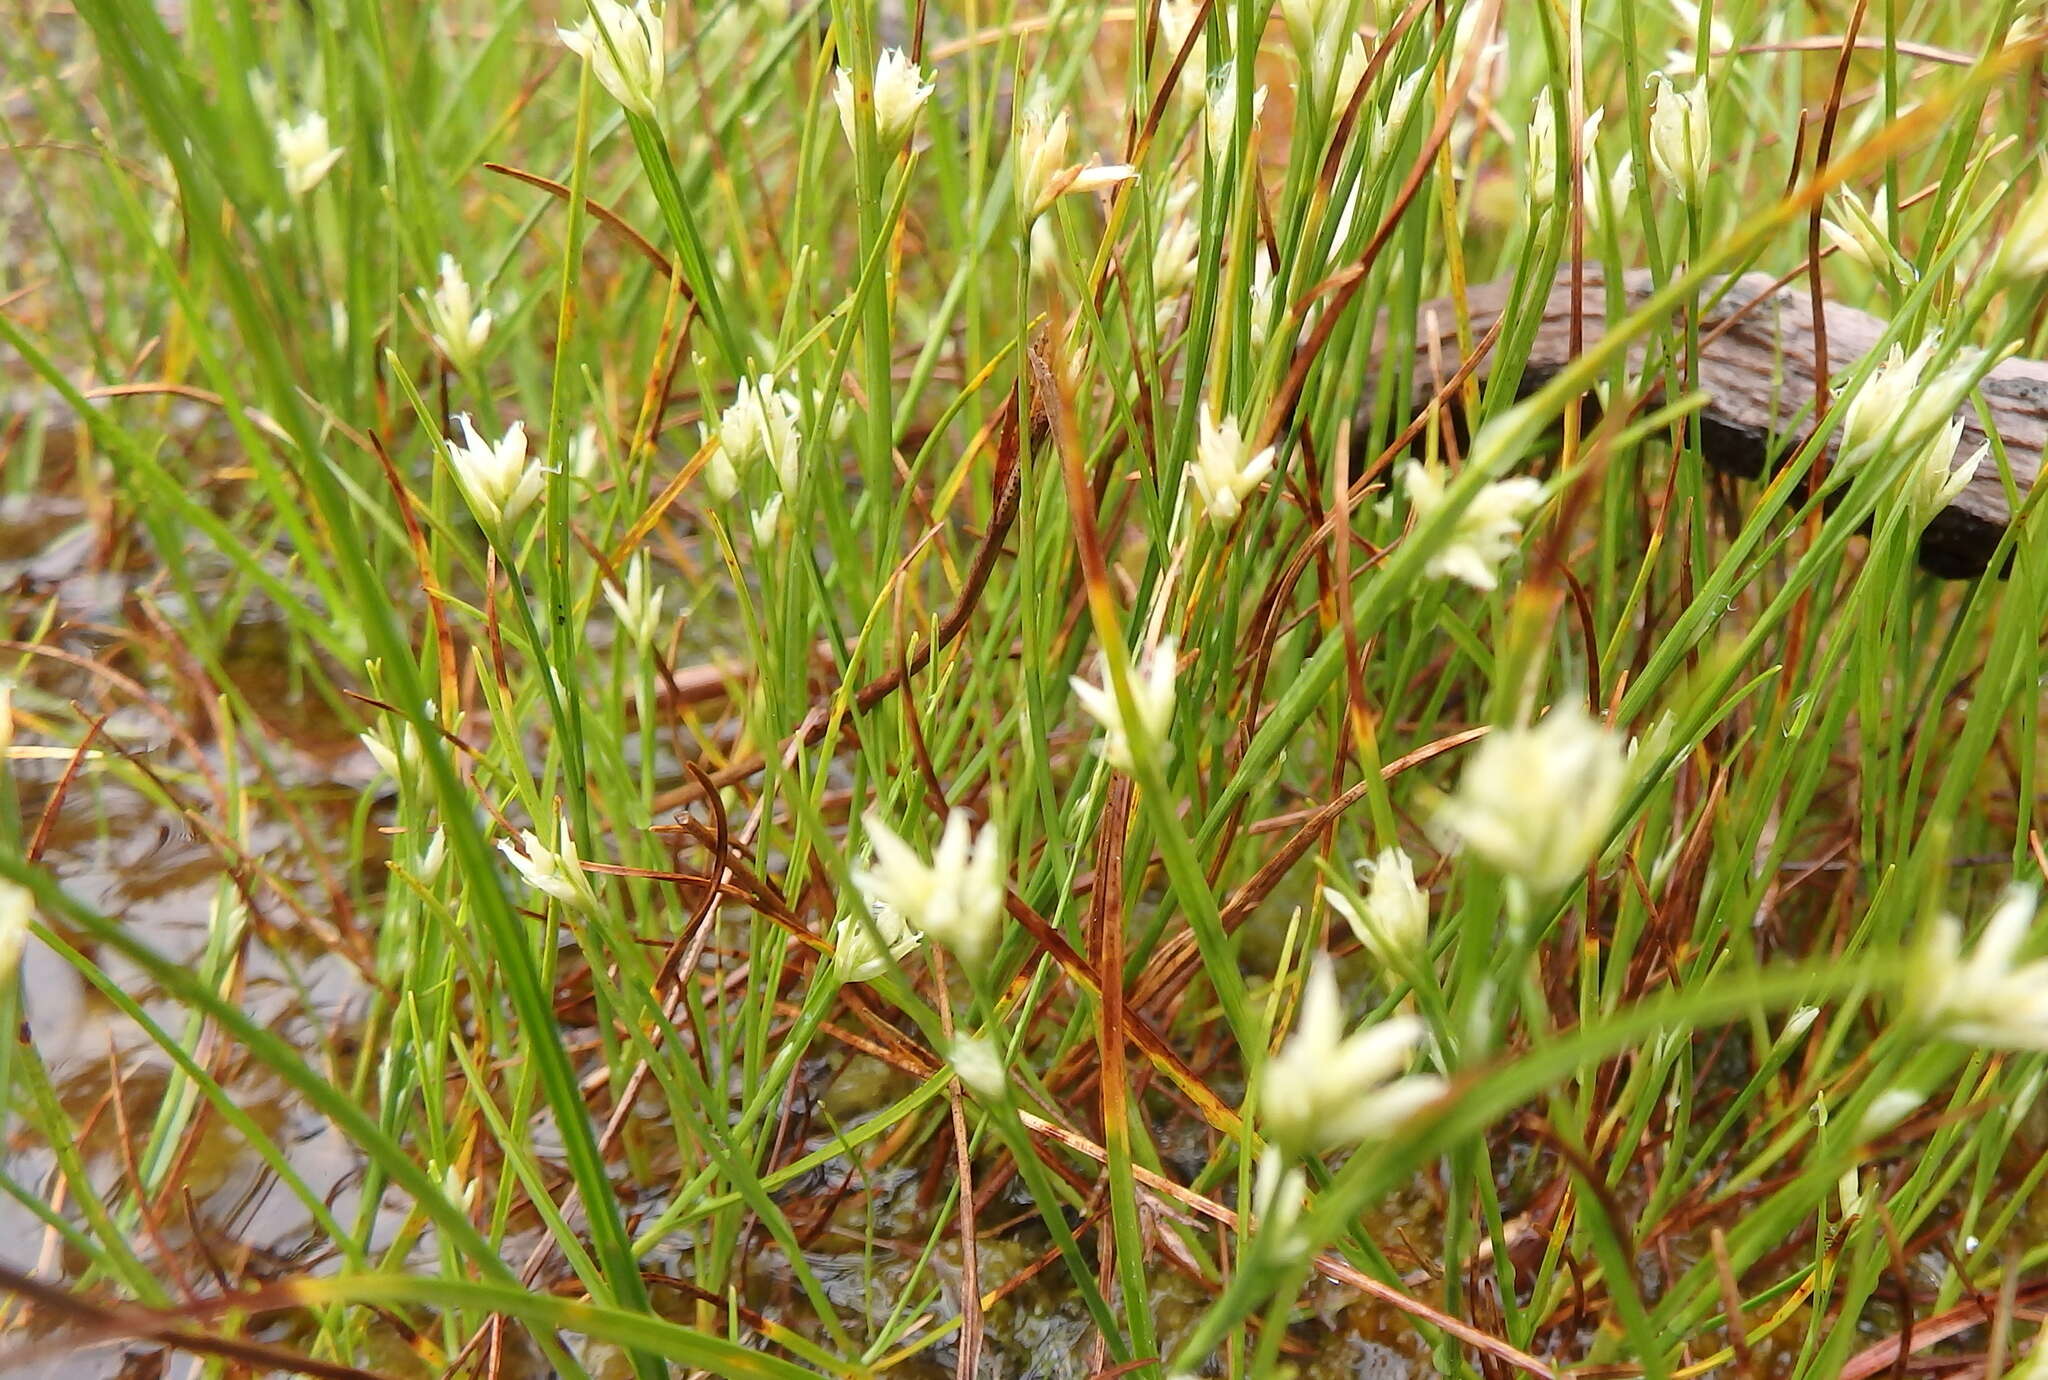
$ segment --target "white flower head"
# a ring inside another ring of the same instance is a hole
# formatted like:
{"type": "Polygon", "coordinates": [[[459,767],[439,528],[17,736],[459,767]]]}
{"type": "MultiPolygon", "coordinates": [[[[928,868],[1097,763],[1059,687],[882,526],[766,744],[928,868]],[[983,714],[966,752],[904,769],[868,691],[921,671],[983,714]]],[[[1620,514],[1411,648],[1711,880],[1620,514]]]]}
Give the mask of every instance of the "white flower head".
{"type": "Polygon", "coordinates": [[[643,0],[627,5],[614,0],[589,0],[589,17],[574,29],[557,29],[563,44],[585,60],[599,84],[624,107],[650,119],[654,116],[666,66],[665,47],[660,16],[643,0]]]}
{"type": "Polygon", "coordinates": [[[11,983],[18,972],[35,911],[33,893],[15,883],[0,878],[0,984],[11,983]]]}
{"type": "Polygon", "coordinates": [[[1842,459],[1845,464],[1868,457],[1889,435],[1895,444],[1912,440],[1894,429],[1920,384],[1920,378],[1937,345],[1937,338],[1929,335],[1909,355],[1896,343],[1843,406],[1842,459]]]}
{"type": "Polygon", "coordinates": [[[1404,1014],[1345,1035],[1341,998],[1327,957],[1318,956],[1308,976],[1294,1030],[1284,1047],[1267,1062],[1262,1077],[1259,1112],[1261,1130],[1277,1145],[1298,1153],[1317,1153],[1393,1134],[1420,1109],[1443,1095],[1446,1085],[1433,1075],[1402,1075],[1425,1032],[1420,1020],[1404,1014]]]}
{"type": "Polygon", "coordinates": [[[1546,85],[1536,95],[1528,135],[1528,196],[1532,206],[1538,211],[1550,205],[1554,199],[1558,157],[1556,121],[1551,89],[1546,85]]]}
{"type": "Polygon", "coordinates": [[[1621,738],[1572,702],[1555,707],[1533,727],[1497,727],[1485,737],[1463,769],[1455,794],[1440,809],[1439,822],[1489,865],[1543,893],[1566,886],[1582,873],[1606,841],[1628,780],[1627,756],[1621,738]]]}
{"type": "Polygon", "coordinates": [[[1649,141],[1652,162],[1657,172],[1688,202],[1696,201],[1707,180],[1711,157],[1711,138],[1705,81],[1698,81],[1685,93],[1676,93],[1668,78],[1659,73],[1649,141]]]}
{"type": "Polygon", "coordinates": [[[2043,181],[2029,196],[2016,213],[2001,243],[1994,271],[2007,281],[2037,279],[2048,274],[2048,181],[2043,181]]]}
{"type": "Polygon", "coordinates": [[[2038,902],[2037,887],[2017,884],[2007,890],[1969,955],[1964,954],[1961,922],[1949,914],[1938,917],[1917,946],[1906,986],[1906,1010],[1918,1023],[1956,1041],[2013,1049],[2048,1050],[2048,957],[2017,963],[2032,928],[2038,902]]]}
{"type": "Polygon", "coordinates": [[[1103,164],[1092,158],[1087,165],[1069,166],[1070,126],[1064,110],[1048,120],[1044,107],[1035,104],[1027,108],[1018,121],[1013,154],[1013,173],[1018,204],[1028,222],[1034,223],[1060,196],[1093,194],[1139,176],[1129,164],[1103,164]]]}
{"type": "Polygon", "coordinates": [[[651,650],[658,640],[661,611],[665,591],[652,586],[649,571],[650,562],[645,551],[636,554],[627,566],[623,587],[608,580],[602,587],[604,597],[612,609],[620,627],[642,650],[651,650]]]}
{"type": "Polygon", "coordinates": [[[592,882],[580,858],[568,820],[559,823],[557,845],[550,849],[534,831],[521,831],[519,848],[515,848],[511,840],[500,840],[498,847],[521,877],[534,889],[570,907],[587,912],[596,910],[598,902],[592,882]]]}
{"type": "MultiPolygon", "coordinates": [[[[1130,677],[1130,692],[1138,717],[1137,730],[1162,760],[1171,747],[1166,738],[1172,719],[1175,701],[1176,647],[1169,637],[1142,654],[1130,677]]],[[[1105,669],[1103,685],[1094,684],[1074,676],[1069,681],[1084,711],[1105,729],[1101,752],[1111,765],[1128,773],[1136,770],[1131,745],[1131,725],[1127,723],[1105,669]]]]}
{"type": "Polygon", "coordinates": [[[1356,905],[1342,892],[1326,887],[1323,897],[1346,921],[1365,949],[1384,965],[1397,969],[1422,951],[1428,939],[1429,900],[1417,883],[1411,858],[1400,848],[1391,847],[1381,851],[1369,866],[1369,884],[1363,907],[1356,905]]]}
{"type": "Polygon", "coordinates": [[[451,255],[443,254],[440,260],[438,284],[432,292],[421,289],[419,295],[428,320],[434,344],[457,372],[465,372],[475,365],[489,337],[493,323],[492,310],[477,308],[468,282],[458,262],[451,255]]]}
{"type": "MultiPolygon", "coordinates": [[[[1435,578],[1455,578],[1484,591],[1498,586],[1498,567],[1514,552],[1527,515],[1542,501],[1542,483],[1534,477],[1518,476],[1486,483],[1457,516],[1443,543],[1433,550],[1425,565],[1425,573],[1435,578]]],[[[1413,507],[1418,529],[1427,526],[1448,503],[1449,485],[1443,471],[1412,460],[1403,467],[1403,482],[1413,507]]]]}
{"type": "Polygon", "coordinates": [[[948,1061],[963,1085],[985,1102],[999,1102],[1008,1096],[1008,1080],[1001,1049],[993,1039],[979,1036],[960,1036],[954,1040],[948,1052],[948,1061]]]}
{"type": "MultiPolygon", "coordinates": [[[[424,752],[419,734],[411,721],[396,715],[392,722],[358,735],[359,741],[370,755],[381,773],[402,786],[417,779],[424,768],[424,752]]],[[[434,716],[434,707],[431,701],[426,705],[426,715],[431,720],[434,716]]]]}
{"type": "Polygon", "coordinates": [[[1839,465],[1856,465],[1883,451],[1920,453],[1950,424],[1981,371],[1984,353],[1971,347],[1959,351],[1956,359],[1929,380],[1922,377],[1939,347],[1939,336],[1931,333],[1909,354],[1896,345],[1844,406],[1839,465]]]}
{"type": "Polygon", "coordinates": [[[544,478],[542,468],[530,461],[523,422],[515,422],[495,444],[484,441],[466,412],[456,417],[465,439],[447,442],[446,452],[456,480],[480,525],[505,535],[540,496],[544,478]]]}
{"type": "Polygon", "coordinates": [[[1036,218],[1056,197],[1053,187],[1055,180],[1067,164],[1070,136],[1069,119],[1063,110],[1049,120],[1043,107],[1035,104],[1026,108],[1018,122],[1013,159],[1017,199],[1027,218],[1036,218]]]}
{"type": "Polygon", "coordinates": [[[729,501],[739,490],[740,480],[732,453],[723,440],[723,427],[721,418],[720,439],[713,445],[710,429],[702,422],[698,423],[699,447],[702,464],[697,476],[712,503],[721,505],[729,501]]]}
{"type": "Polygon", "coordinates": [[[1984,372],[1988,356],[1984,350],[1966,346],[1958,351],[1954,359],[1914,394],[1901,425],[1901,435],[1917,439],[1931,438],[1943,427],[1952,423],[1984,372]]]}
{"type": "Polygon", "coordinates": [[[1862,1216],[1868,1202],[1868,1186],[1859,1166],[1852,1164],[1837,1178],[1837,1197],[1842,1221],[1862,1216]]]}
{"type": "Polygon", "coordinates": [[[753,379],[741,378],[733,402],[720,417],[718,427],[719,445],[734,466],[743,466],[765,459],[776,474],[779,487],[786,494],[793,494],[798,484],[801,443],[798,400],[792,392],[778,388],[772,375],[764,374],[753,379]]]}
{"type": "Polygon", "coordinates": [[[315,111],[304,113],[298,121],[280,120],[275,124],[274,131],[281,171],[288,191],[295,198],[303,197],[319,184],[343,154],[346,148],[334,146],[330,141],[328,123],[324,114],[315,111]]]}
{"type": "MultiPolygon", "coordinates": [[[[882,52],[874,75],[873,90],[877,134],[884,154],[893,154],[907,139],[923,106],[935,89],[934,84],[924,81],[917,67],[899,47],[882,52]]],[[[844,134],[851,146],[855,142],[854,121],[856,93],[851,71],[842,67],[835,71],[834,98],[844,134]]]]}
{"type": "Polygon", "coordinates": [[[1241,515],[1243,500],[1258,487],[1274,467],[1275,447],[1268,446],[1253,454],[1234,417],[1227,417],[1219,424],[1205,401],[1200,412],[1196,461],[1187,471],[1209,521],[1221,527],[1235,521],[1241,515]]]}
{"type": "Polygon", "coordinates": [[[974,834],[967,814],[956,809],[950,812],[939,843],[929,864],[876,814],[869,813],[863,821],[874,855],[873,866],[854,870],[853,883],[872,906],[891,910],[908,924],[948,948],[970,971],[983,968],[991,957],[1006,910],[1007,894],[1000,837],[993,821],[974,834]]]}
{"type": "MultiPolygon", "coordinates": [[[[1462,72],[1469,62],[1473,64],[1474,78],[1473,99],[1495,99],[1506,82],[1508,63],[1502,60],[1508,49],[1499,17],[1495,18],[1482,36],[1479,25],[1484,6],[1464,5],[1454,26],[1449,58],[1443,69],[1449,72],[1462,72]]],[[[1418,73],[1431,70],[1426,65],[1417,69],[1418,73]]]]}

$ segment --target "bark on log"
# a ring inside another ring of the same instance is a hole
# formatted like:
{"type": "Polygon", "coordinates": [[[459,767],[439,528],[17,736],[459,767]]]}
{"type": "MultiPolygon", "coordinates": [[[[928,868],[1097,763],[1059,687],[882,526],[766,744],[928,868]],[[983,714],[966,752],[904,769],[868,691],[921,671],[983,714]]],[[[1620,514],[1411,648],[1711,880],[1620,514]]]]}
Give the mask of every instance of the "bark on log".
{"type": "MultiPolygon", "coordinates": [[[[1811,408],[1816,355],[1811,306],[1806,293],[1759,273],[1742,276],[1715,302],[1719,282],[1710,284],[1702,299],[1713,303],[1702,317],[1699,385],[1710,397],[1701,414],[1704,457],[1711,466],[1749,479],[1761,476],[1774,450],[1786,450],[1795,439],[1802,407],[1811,408]]],[[[2001,476],[1989,460],[1957,499],[1931,521],[1920,540],[1921,567],[1942,578],[1970,578],[1984,572],[2011,519],[2001,476]]],[[[2022,498],[2033,488],[2048,438],[2048,362],[2013,357],[1987,374],[1981,385],[2022,498]]],[[[1566,266],[1548,294],[1518,392],[1527,395],[1554,376],[1571,358],[1574,279],[1566,266]]],[[[1424,305],[1417,327],[1414,405],[1419,410],[1461,361],[1452,302],[1444,298],[1424,305]]],[[[1830,371],[1837,379],[1875,346],[1886,323],[1867,313],[1828,301],[1824,305],[1830,371]]],[[[1599,267],[1585,265],[1579,296],[1582,339],[1589,345],[1606,329],[1607,295],[1599,267]]],[[[1480,340],[1508,306],[1510,283],[1496,282],[1472,288],[1467,295],[1473,340],[1480,340]]],[[[1968,458],[1985,439],[1973,406],[1958,412],[1965,426],[1957,460],[1968,458]]],[[[1629,313],[1652,295],[1647,271],[1632,271],[1622,280],[1629,313]]],[[[1644,351],[1639,344],[1631,349],[1631,369],[1640,369],[1644,351]]],[[[1482,380],[1493,366],[1486,357],[1474,369],[1482,380]]]]}

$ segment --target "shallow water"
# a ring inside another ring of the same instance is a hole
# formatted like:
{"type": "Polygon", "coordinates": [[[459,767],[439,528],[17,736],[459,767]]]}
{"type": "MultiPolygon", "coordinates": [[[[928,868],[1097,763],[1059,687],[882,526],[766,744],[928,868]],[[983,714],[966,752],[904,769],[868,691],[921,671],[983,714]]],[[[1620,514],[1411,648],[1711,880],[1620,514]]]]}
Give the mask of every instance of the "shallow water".
{"type": "MultiPolygon", "coordinates": [[[[34,492],[0,498],[0,588],[11,593],[12,633],[49,650],[21,662],[18,745],[76,741],[78,714],[106,715],[95,747],[145,763],[154,777],[83,766],[53,808],[68,753],[15,762],[25,834],[44,833],[42,859],[78,900],[116,918],[178,964],[215,975],[246,1011],[338,1082],[356,1073],[360,1028],[374,992],[365,975],[370,943],[355,917],[386,877],[375,831],[391,805],[348,716],[312,693],[293,669],[285,628],[258,602],[240,608],[222,639],[221,671],[240,697],[236,742],[223,748],[203,678],[164,634],[182,618],[160,574],[78,497],[34,492]],[[220,781],[250,778],[250,753],[259,746],[269,783],[226,807],[220,781]]],[[[139,1172],[140,1145],[174,1085],[199,1108],[137,1233],[133,1249],[174,1297],[216,1294],[224,1283],[333,1271],[340,1261],[299,1198],[180,1082],[163,1051],[57,953],[37,945],[25,957],[25,1021],[60,1106],[82,1132],[75,1147],[93,1186],[118,1201],[139,1172]]],[[[921,1273],[917,1261],[945,1195],[929,1172],[831,1161],[777,1195],[806,1234],[806,1260],[853,1334],[884,1323],[911,1286],[926,1317],[952,1318],[961,1282],[958,1238],[949,1232],[921,1273]]],[[[1016,1183],[983,1213],[979,1268],[984,1292],[1037,1270],[989,1311],[981,1374],[992,1379],[1076,1380],[1101,1368],[1085,1312],[1044,1259],[1052,1249],[1016,1183]]],[[[208,1066],[344,1225],[361,1222],[362,1155],[261,1063],[210,1036],[199,1046],[208,1066]]],[[[1288,1356],[1304,1378],[1411,1374],[1430,1369],[1413,1331],[1379,1307],[1326,1283],[1289,1334],[1288,1356]]],[[[834,1132],[908,1090],[902,1074],[824,1044],[801,1071],[798,1100],[821,1111],[791,1155],[831,1146],[834,1132]]],[[[102,1380],[197,1374],[197,1362],[144,1341],[52,1354],[14,1373],[102,1380]]],[[[0,1262],[56,1283],[75,1279],[87,1264],[24,1203],[0,1193],[0,1262]]],[[[785,1258],[762,1238],[744,1245],[738,1303],[823,1341],[785,1258]]],[[[652,1188],[621,1180],[621,1197],[643,1220],[664,1208],[676,1154],[658,1097],[624,1134],[652,1188]]],[[[31,1200],[76,1218],[51,1147],[17,1134],[0,1167],[31,1200]]],[[[1194,1320],[1211,1291],[1161,1258],[1149,1307],[1166,1342],[1194,1320]]],[[[190,1018],[118,955],[90,952],[109,982],[175,1035],[190,1018]]],[[[698,1303],[679,1288],[694,1243],[680,1236],[648,1256],[658,1307],[682,1320],[699,1319],[698,1303]]],[[[1199,1130],[1163,1109],[1154,1132],[1176,1176],[1196,1173],[1209,1151],[1199,1130]]],[[[958,1360],[950,1334],[891,1371],[915,1380],[953,1376],[958,1360]]],[[[386,1354],[357,1360],[390,1376],[438,1374],[393,1331],[386,1354]]],[[[387,1193],[365,1234],[374,1250],[406,1229],[408,1203],[387,1193]]],[[[13,1313],[11,1336],[54,1339],[63,1323],[31,1308],[13,1313]]],[[[516,1267],[544,1240],[535,1224],[515,1220],[505,1255],[516,1267]]],[[[503,1376],[547,1374],[513,1331],[503,1376]]],[[[627,1373],[616,1353],[594,1346],[583,1351],[593,1376],[627,1373]]],[[[289,1314],[257,1334],[284,1345],[311,1338],[289,1314]]],[[[438,1260],[430,1234],[410,1249],[414,1267],[431,1272],[438,1260]]],[[[1431,1212],[1416,1200],[1401,1215],[1420,1224],[1431,1212]]],[[[534,1147],[546,1156],[552,1138],[539,1126],[534,1147]]]]}

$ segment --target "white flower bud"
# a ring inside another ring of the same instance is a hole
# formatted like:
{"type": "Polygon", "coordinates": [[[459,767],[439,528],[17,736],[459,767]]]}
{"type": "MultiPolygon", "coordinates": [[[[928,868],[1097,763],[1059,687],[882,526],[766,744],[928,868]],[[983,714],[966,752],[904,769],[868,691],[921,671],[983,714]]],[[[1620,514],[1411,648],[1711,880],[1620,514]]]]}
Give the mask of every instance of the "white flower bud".
{"type": "MultiPolygon", "coordinates": [[[[1528,475],[1487,482],[1458,515],[1450,531],[1425,564],[1425,573],[1436,578],[1455,578],[1483,591],[1498,587],[1498,566],[1514,552],[1525,518],[1542,500],[1542,482],[1528,475]]],[[[1448,502],[1449,484],[1442,471],[1412,460],[1404,465],[1402,479],[1414,511],[1418,530],[1427,527],[1448,502]]]]}
{"type": "Polygon", "coordinates": [[[1893,252],[1883,230],[1887,212],[1887,193],[1881,189],[1872,207],[1867,209],[1853,190],[1843,186],[1832,197],[1833,208],[1840,219],[1821,218],[1820,228],[1824,238],[1840,253],[1873,272],[1886,273],[1892,269],[1893,252]]]}
{"type": "MultiPolygon", "coordinates": [[[[1166,741],[1175,703],[1176,650],[1170,637],[1141,655],[1131,677],[1130,692],[1138,717],[1136,728],[1155,752],[1162,755],[1171,747],[1166,741]]],[[[1111,765],[1129,773],[1136,769],[1130,741],[1132,725],[1126,723],[1113,687],[1106,681],[1099,686],[1073,676],[1071,686],[1085,712],[1106,730],[1101,752],[1111,765]]]]}
{"type": "Polygon", "coordinates": [[[500,840],[498,847],[522,878],[533,888],[566,905],[587,912],[596,910],[599,904],[592,882],[580,859],[568,821],[564,820],[559,823],[557,847],[549,849],[533,831],[521,831],[520,838],[524,850],[515,849],[510,840],[500,840]]]}
{"type": "Polygon", "coordinates": [[[794,394],[777,388],[774,376],[763,374],[754,379],[740,379],[733,404],[721,415],[718,426],[721,449],[735,467],[766,459],[774,471],[783,493],[794,494],[799,480],[801,437],[798,427],[799,405],[794,394]]]}
{"type": "Polygon", "coordinates": [[[1964,430],[1964,423],[1959,419],[1937,433],[1910,464],[1906,477],[1908,511],[1916,531],[1922,529],[1938,514],[1952,504],[1969,485],[1989,455],[1989,444],[1982,445],[1960,465],[1953,464],[1964,430]]]}
{"type": "Polygon", "coordinates": [[[1555,115],[1551,89],[1546,85],[1536,96],[1528,134],[1528,195],[1531,205],[1539,212],[1554,201],[1557,166],[1557,143],[1555,115]]]}
{"type": "Polygon", "coordinates": [[[1199,267],[1200,224],[1187,212],[1199,189],[1192,182],[1183,186],[1168,198],[1163,222],[1151,254],[1152,281],[1157,302],[1155,324],[1163,331],[1179,309],[1179,300],[1192,286],[1199,267]]]}
{"type": "Polygon", "coordinates": [[[867,918],[851,913],[836,921],[832,937],[834,966],[844,982],[869,982],[889,971],[890,961],[902,958],[922,942],[923,936],[889,905],[869,901],[867,918]]]}
{"type": "MultiPolygon", "coordinates": [[[[1238,133],[1236,129],[1237,103],[1233,66],[1227,64],[1219,68],[1208,84],[1204,115],[1204,127],[1208,151],[1212,162],[1221,167],[1238,145],[1238,133]]],[[[1253,91],[1251,99],[1251,124],[1255,128],[1261,119],[1267,95],[1266,89],[1262,84],[1253,91]]]]}
{"type": "Polygon", "coordinates": [[[307,112],[297,121],[279,121],[274,128],[280,166],[288,192],[296,198],[305,196],[322,181],[346,149],[330,143],[327,119],[321,112],[307,112]]]}
{"type": "Polygon", "coordinates": [[[1696,201],[1707,180],[1711,156],[1711,140],[1706,90],[1703,80],[1682,95],[1674,91],[1669,79],[1659,74],[1649,142],[1653,165],[1687,202],[1696,201]]]}
{"type": "Polygon", "coordinates": [[[585,60],[599,84],[625,108],[650,118],[654,117],[666,66],[661,20],[645,0],[637,0],[629,6],[614,0],[589,0],[589,17],[573,29],[556,30],[563,44],[585,60]]]}
{"type": "Polygon", "coordinates": [[[1624,152],[1603,184],[1594,177],[1597,164],[1591,156],[1591,140],[1587,144],[1588,155],[1582,185],[1582,195],[1588,228],[1596,231],[1604,224],[1610,212],[1618,216],[1627,206],[1635,186],[1633,152],[1624,152]]]}
{"type": "MultiPolygon", "coordinates": [[[[1161,46],[1160,62],[1162,70],[1177,56],[1192,34],[1201,11],[1199,0],[1161,0],[1158,12],[1161,46]]],[[[1206,38],[1196,36],[1174,94],[1175,102],[1190,102],[1203,98],[1207,85],[1206,38]]]]}
{"type": "Polygon", "coordinates": [[[1557,706],[1535,727],[1495,727],[1481,742],[1462,772],[1454,796],[1441,807],[1439,822],[1492,867],[1542,893],[1565,887],[1583,872],[1605,842],[1628,780],[1627,756],[1619,737],[1573,703],[1557,706]]]}
{"type": "Polygon", "coordinates": [[[1197,458],[1187,471],[1209,521],[1220,526],[1234,522],[1241,514],[1243,500],[1254,491],[1274,467],[1275,447],[1268,446],[1253,455],[1234,418],[1228,417],[1218,424],[1206,402],[1202,405],[1199,421],[1197,458]]]}
{"type": "Polygon", "coordinates": [[[770,497],[764,505],[751,516],[750,526],[757,550],[772,549],[777,545],[781,534],[783,503],[783,495],[779,492],[770,497]]]}
{"type": "Polygon", "coordinates": [[[1276,1264],[1294,1264],[1306,1259],[1313,1245],[1298,1229],[1307,1188],[1306,1173],[1299,1167],[1288,1168],[1280,1147],[1269,1144],[1260,1155],[1253,1190],[1259,1248],[1276,1264]]]}
{"type": "Polygon", "coordinates": [[[658,640],[664,591],[653,587],[649,575],[649,559],[643,550],[628,563],[623,589],[609,581],[602,586],[603,596],[612,609],[621,629],[643,650],[651,650],[658,640]]]}
{"type": "Polygon", "coordinates": [[[1414,1016],[1398,1016],[1344,1035],[1341,1000],[1328,959],[1319,955],[1308,977],[1292,1036],[1266,1064],[1262,1077],[1259,1112],[1260,1127],[1275,1144],[1300,1153],[1318,1153],[1362,1141],[1390,1137],[1421,1108],[1443,1096],[1445,1083],[1432,1075],[1402,1075],[1425,1032],[1414,1016]]]}
{"type": "Polygon", "coordinates": [[[451,255],[443,254],[440,260],[439,283],[431,294],[422,288],[419,295],[430,326],[433,342],[455,370],[465,373],[476,364],[492,330],[493,314],[489,309],[477,309],[468,283],[459,264],[451,255]]]}
{"type": "Polygon", "coordinates": [[[1345,0],[1281,0],[1280,6],[1298,54],[1302,57],[1314,82],[1319,86],[1328,76],[1336,59],[1348,6],[1345,0]]]}
{"type": "Polygon", "coordinates": [[[1373,132],[1369,148],[1372,161],[1377,164],[1385,161],[1410,114],[1420,91],[1426,71],[1419,69],[1397,83],[1389,100],[1389,106],[1385,118],[1373,132]]]}
{"type": "Polygon", "coordinates": [[[565,455],[565,461],[568,471],[579,479],[588,481],[595,476],[602,454],[597,428],[594,424],[584,423],[572,438],[565,455]]]}
{"type": "Polygon", "coordinates": [[[950,1048],[948,1060],[964,1087],[986,1102],[1000,1102],[1008,1096],[1008,1082],[1001,1051],[996,1042],[986,1037],[963,1036],[955,1039],[950,1048]]]}

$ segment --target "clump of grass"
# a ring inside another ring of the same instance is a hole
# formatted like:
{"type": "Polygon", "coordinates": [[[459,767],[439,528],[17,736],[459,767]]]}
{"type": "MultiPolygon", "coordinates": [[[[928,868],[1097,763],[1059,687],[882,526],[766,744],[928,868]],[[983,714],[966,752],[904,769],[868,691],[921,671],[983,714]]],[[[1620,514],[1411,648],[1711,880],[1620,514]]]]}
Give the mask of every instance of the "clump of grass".
{"type": "MultiPolygon", "coordinates": [[[[46,1040],[0,1046],[14,1148],[0,1185],[42,1243],[5,1261],[14,1311],[242,1364],[493,1374],[514,1354],[561,1374],[1009,1373],[1057,1335],[1075,1373],[1310,1375],[1384,1336],[1444,1374],[1876,1374],[1922,1352],[1993,1372],[2030,1348],[2043,1021],[2030,959],[2047,572],[2035,503],[1997,445],[2012,517],[1983,581],[1936,582],[1913,563],[1987,368],[2042,346],[2037,38],[2013,7],[1425,3],[887,7],[199,5],[171,20],[145,0],[87,0],[11,19],[4,118],[20,211],[0,331],[15,356],[7,497],[71,493],[127,600],[120,626],[83,624],[30,583],[8,608],[0,959],[90,986],[129,1050],[83,1108],[46,1040]],[[1722,275],[1755,267],[1881,312],[1900,351],[1797,380],[1761,486],[1713,474],[1696,365],[1722,275]],[[217,886],[191,934],[155,933],[88,899],[50,849],[57,820],[100,820],[108,791],[136,794],[219,861],[217,886]],[[299,1255],[249,1240],[193,1193],[200,1147],[226,1141],[293,1210],[299,1255]],[[1566,271],[1614,321],[1554,378],[1524,381],[1544,299],[1566,271]],[[247,1081],[349,1148],[349,1172],[321,1182],[247,1081]],[[1489,359],[1482,376],[1414,348],[1425,303],[1489,359]],[[1497,331],[1465,329],[1473,284],[1507,283],[1497,331]],[[1632,268],[1650,271],[1647,306],[1597,301],[1632,268]],[[258,623],[281,645],[259,682],[241,651],[258,623]],[[296,990],[285,1011],[249,1000],[254,972],[296,990]],[[346,971],[349,1001],[322,1003],[311,969],[346,971]]],[[[11,975],[0,1001],[35,1036],[49,998],[11,975]]]]}

